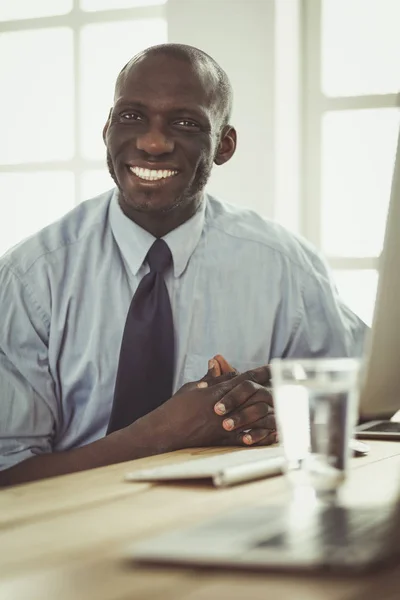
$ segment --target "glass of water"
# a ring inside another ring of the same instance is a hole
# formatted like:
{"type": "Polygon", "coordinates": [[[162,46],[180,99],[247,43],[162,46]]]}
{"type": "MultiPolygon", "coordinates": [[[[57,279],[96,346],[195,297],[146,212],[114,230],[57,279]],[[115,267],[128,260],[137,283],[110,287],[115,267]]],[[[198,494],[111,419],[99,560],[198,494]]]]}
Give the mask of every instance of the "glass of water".
{"type": "Polygon", "coordinates": [[[360,360],[348,358],[335,359],[312,359],[296,360],[274,359],[271,364],[274,403],[280,444],[282,445],[286,461],[286,472],[295,496],[311,497],[332,503],[337,501],[340,488],[345,479],[350,453],[349,445],[357,419],[358,399],[358,381],[360,364],[360,360]]]}

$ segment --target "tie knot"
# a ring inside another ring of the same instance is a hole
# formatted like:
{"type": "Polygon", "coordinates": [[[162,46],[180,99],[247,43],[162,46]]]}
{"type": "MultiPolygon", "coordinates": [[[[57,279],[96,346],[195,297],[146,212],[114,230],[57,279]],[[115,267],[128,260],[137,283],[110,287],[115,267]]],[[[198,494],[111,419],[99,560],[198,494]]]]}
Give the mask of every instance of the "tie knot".
{"type": "Polygon", "coordinates": [[[171,252],[167,244],[164,240],[160,239],[156,239],[147,254],[146,259],[150,267],[150,270],[161,273],[165,271],[171,262],[172,258],[171,252]]]}

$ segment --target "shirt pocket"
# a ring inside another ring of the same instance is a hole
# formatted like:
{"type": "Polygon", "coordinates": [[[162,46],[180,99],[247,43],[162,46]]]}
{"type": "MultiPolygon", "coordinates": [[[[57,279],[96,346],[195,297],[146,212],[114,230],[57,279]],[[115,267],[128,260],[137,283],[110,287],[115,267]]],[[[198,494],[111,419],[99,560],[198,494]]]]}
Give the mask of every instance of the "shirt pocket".
{"type": "MultiPolygon", "coordinates": [[[[201,379],[208,371],[208,361],[211,356],[206,356],[194,354],[191,354],[186,357],[183,373],[183,384],[201,379]]],[[[229,360],[230,364],[240,373],[262,366],[261,363],[253,361],[245,361],[241,359],[234,360],[229,360]]]]}

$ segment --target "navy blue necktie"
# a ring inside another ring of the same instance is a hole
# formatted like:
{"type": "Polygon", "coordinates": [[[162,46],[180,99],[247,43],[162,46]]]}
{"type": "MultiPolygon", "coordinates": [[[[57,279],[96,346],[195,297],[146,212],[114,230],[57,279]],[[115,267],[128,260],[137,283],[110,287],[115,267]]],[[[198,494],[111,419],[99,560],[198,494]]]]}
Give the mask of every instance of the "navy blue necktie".
{"type": "Polygon", "coordinates": [[[125,427],[155,409],[171,397],[173,386],[174,356],[174,332],[171,305],[163,274],[172,261],[171,251],[165,241],[158,239],[153,243],[146,257],[151,271],[143,277],[131,301],[125,325],[121,346],[112,409],[107,434],[125,427]]]}

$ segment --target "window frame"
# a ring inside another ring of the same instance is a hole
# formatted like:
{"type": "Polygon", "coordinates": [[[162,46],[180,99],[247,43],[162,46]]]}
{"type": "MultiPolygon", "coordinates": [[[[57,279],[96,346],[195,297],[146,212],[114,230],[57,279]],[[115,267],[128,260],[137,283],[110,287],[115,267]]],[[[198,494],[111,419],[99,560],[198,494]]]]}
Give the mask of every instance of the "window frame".
{"type": "MultiPolygon", "coordinates": [[[[397,93],[363,95],[347,97],[328,97],[323,94],[321,82],[321,34],[322,0],[301,0],[302,63],[302,129],[301,156],[303,177],[301,183],[301,221],[300,225],[301,233],[315,245],[318,249],[322,249],[321,236],[322,225],[321,220],[322,172],[321,168],[322,148],[322,125],[323,115],[329,111],[399,108],[399,97],[397,93]]],[[[337,270],[378,270],[379,256],[367,256],[361,257],[328,255],[327,259],[332,269],[337,270]]]]}
{"type": "Polygon", "coordinates": [[[166,4],[154,5],[95,11],[84,11],[80,6],[80,0],[73,0],[73,6],[70,12],[59,15],[4,21],[0,21],[0,33],[61,27],[71,28],[73,35],[73,57],[74,91],[73,109],[74,119],[74,154],[72,158],[67,160],[42,161],[26,163],[10,164],[0,164],[0,173],[24,173],[42,171],[67,171],[73,173],[75,182],[72,208],[82,202],[82,178],[85,172],[95,170],[105,170],[105,159],[93,159],[85,158],[81,152],[80,135],[82,116],[80,106],[81,89],[80,66],[81,49],[80,44],[80,33],[82,28],[90,24],[103,23],[109,23],[118,21],[148,19],[157,18],[166,19],[166,4]]]}

